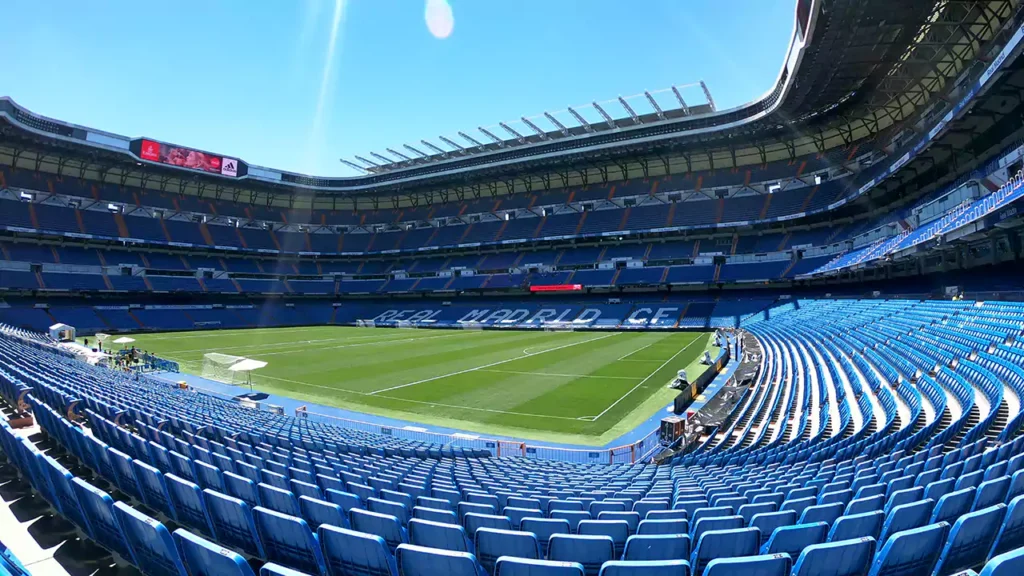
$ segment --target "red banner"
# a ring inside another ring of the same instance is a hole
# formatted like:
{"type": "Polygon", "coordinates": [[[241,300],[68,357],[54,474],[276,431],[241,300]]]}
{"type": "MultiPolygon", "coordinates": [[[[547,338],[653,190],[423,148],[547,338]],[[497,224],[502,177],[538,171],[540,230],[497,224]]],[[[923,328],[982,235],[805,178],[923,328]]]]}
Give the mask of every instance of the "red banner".
{"type": "Polygon", "coordinates": [[[530,285],[530,292],[552,292],[575,291],[581,291],[584,287],[580,284],[566,284],[562,285],[530,285]]]}

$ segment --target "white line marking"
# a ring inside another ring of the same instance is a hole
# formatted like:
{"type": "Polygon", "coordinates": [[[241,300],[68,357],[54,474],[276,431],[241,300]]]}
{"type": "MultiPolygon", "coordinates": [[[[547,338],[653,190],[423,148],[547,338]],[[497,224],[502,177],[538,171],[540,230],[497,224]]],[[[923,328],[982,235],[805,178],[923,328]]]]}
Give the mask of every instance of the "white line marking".
{"type": "MultiPolygon", "coordinates": [[[[357,341],[373,339],[381,339],[378,341],[387,341],[389,338],[382,338],[383,334],[374,336],[348,337],[308,340],[257,343],[255,343],[227,347],[213,348],[207,348],[183,350],[176,350],[175,354],[181,354],[199,352],[217,352],[229,350],[251,349],[262,348],[280,348],[302,346],[328,342],[351,341],[357,341]]],[[[395,334],[392,336],[400,336],[406,339],[408,336],[404,334],[395,334]]]]}
{"type": "Polygon", "coordinates": [[[537,376],[563,377],[574,378],[589,378],[608,379],[635,380],[637,378],[621,376],[607,376],[587,374],[573,374],[557,373],[535,372],[501,370],[481,369],[480,372],[499,373],[524,375],[537,376]]]}
{"type": "Polygon", "coordinates": [[[379,390],[370,393],[370,395],[391,391],[433,381],[484,369],[514,361],[578,345],[603,339],[621,334],[617,332],[606,335],[560,346],[492,363],[468,369],[458,371],[412,382],[379,390]]]}
{"type": "MultiPolygon", "coordinates": [[[[397,401],[441,407],[512,415],[543,418],[548,418],[564,420],[577,420],[578,418],[563,416],[534,414],[466,406],[459,406],[428,401],[423,401],[387,396],[377,396],[379,397],[397,401]]],[[[363,392],[340,388],[309,383],[290,379],[271,376],[264,374],[260,374],[256,378],[265,378],[334,391],[348,392],[356,395],[365,396],[375,395],[377,392],[363,392]]]]}
{"type": "MultiPolygon", "coordinates": [[[[422,337],[398,339],[381,340],[355,344],[349,344],[336,346],[312,348],[308,351],[319,351],[345,348],[369,346],[381,344],[387,344],[427,340],[445,338],[462,335],[458,333],[452,333],[439,336],[422,337]]],[[[293,354],[297,352],[301,352],[306,350],[285,350],[287,351],[256,354],[260,357],[284,354],[293,354]]]]}
{"type": "Polygon", "coordinates": [[[699,337],[694,339],[688,344],[673,355],[639,383],[622,396],[594,418],[594,422],[605,414],[649,380],[662,369],[666,366],[680,354],[702,338],[699,337]]]}
{"type": "Polygon", "coordinates": [[[646,349],[647,348],[660,341],[660,339],[658,340],[631,352],[617,359],[617,361],[622,361],[634,354],[646,349]]]}

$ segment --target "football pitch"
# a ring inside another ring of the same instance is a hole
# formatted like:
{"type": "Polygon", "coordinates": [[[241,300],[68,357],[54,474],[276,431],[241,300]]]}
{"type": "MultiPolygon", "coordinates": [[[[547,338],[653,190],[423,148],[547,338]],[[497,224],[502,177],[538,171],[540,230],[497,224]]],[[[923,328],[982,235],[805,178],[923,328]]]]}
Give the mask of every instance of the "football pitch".
{"type": "Polygon", "coordinates": [[[255,389],[309,402],[480,433],[597,446],[609,442],[665,408],[678,392],[665,388],[679,369],[686,369],[692,379],[703,370],[698,358],[711,346],[711,334],[692,332],[566,332],[399,329],[327,326],[315,327],[229,330],[138,335],[136,346],[179,363],[183,372],[202,375],[204,354],[214,352],[266,361],[269,366],[252,374],[255,389]]]}

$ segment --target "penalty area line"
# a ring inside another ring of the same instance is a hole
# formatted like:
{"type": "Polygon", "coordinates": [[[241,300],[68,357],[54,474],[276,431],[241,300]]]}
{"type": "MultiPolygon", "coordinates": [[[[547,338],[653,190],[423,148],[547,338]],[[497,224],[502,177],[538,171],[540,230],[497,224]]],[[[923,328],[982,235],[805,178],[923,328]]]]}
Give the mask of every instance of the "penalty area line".
{"type": "Polygon", "coordinates": [[[594,418],[595,421],[600,418],[653,377],[678,356],[694,344],[700,340],[700,338],[696,338],[678,351],[639,383],[622,396],[594,418]]]}
{"type": "Polygon", "coordinates": [[[528,354],[475,367],[433,377],[370,392],[368,395],[374,395],[446,378],[472,372],[478,371],[507,363],[550,352],[615,336],[621,333],[612,333],[610,334],[564,345],[528,354]]]}

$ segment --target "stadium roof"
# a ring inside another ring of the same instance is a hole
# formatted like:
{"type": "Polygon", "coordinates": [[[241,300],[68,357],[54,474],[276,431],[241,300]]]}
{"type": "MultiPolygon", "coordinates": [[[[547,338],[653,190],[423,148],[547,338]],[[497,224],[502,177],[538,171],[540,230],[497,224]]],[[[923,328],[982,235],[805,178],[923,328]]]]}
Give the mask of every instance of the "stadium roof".
{"type": "Polygon", "coordinates": [[[506,139],[497,136],[475,148],[437,145],[433,153],[379,166],[375,173],[349,179],[304,175],[249,164],[230,156],[205,153],[144,138],[130,138],[35,115],[5,98],[0,103],[0,160],[60,174],[71,173],[125,185],[268,204],[307,202],[319,207],[340,208],[340,200],[366,195],[375,206],[381,196],[423,198],[423,203],[472,195],[476,197],[687,172],[730,168],[796,158],[884,138],[879,148],[911,129],[914,119],[939,111],[945,94],[981,71],[984,57],[995,52],[999,32],[1018,15],[1016,0],[798,0],[790,47],[774,87],[756,101],[728,110],[715,110],[709,98],[698,111],[664,113],[665,118],[627,115],[630,122],[613,119],[605,129],[565,124],[555,137],[549,125],[529,120],[539,128],[530,132],[505,123],[506,139]]]}

